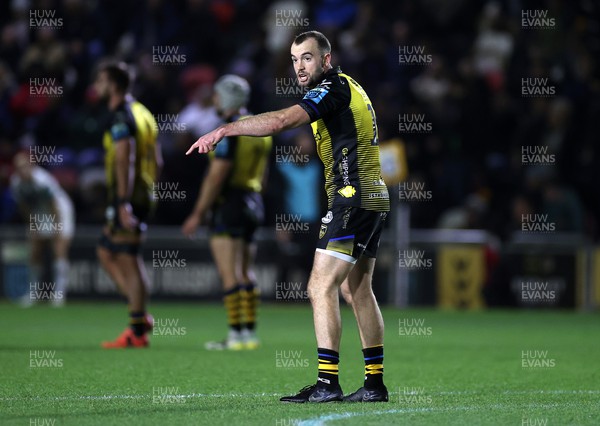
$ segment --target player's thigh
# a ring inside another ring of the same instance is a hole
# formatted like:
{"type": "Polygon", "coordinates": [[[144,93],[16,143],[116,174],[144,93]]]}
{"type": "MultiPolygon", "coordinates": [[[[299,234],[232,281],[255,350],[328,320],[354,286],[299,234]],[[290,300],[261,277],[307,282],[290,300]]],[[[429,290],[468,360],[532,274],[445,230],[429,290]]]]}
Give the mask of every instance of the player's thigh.
{"type": "Polygon", "coordinates": [[[96,254],[100,262],[106,270],[107,269],[112,268],[115,263],[115,259],[114,252],[111,250],[112,246],[112,242],[110,238],[109,231],[108,227],[104,227],[102,235],[96,247],[96,254]]]}
{"type": "Polygon", "coordinates": [[[358,260],[349,274],[347,280],[343,283],[347,285],[347,290],[353,295],[359,292],[370,292],[371,290],[372,278],[375,265],[375,258],[365,257],[367,256],[361,256],[358,260]]]}
{"type": "Polygon", "coordinates": [[[141,281],[143,275],[142,268],[144,267],[142,258],[140,254],[135,254],[123,252],[114,253],[114,264],[116,265],[117,275],[120,275],[126,283],[138,282],[141,281]]]}
{"type": "Polygon", "coordinates": [[[126,259],[120,261],[117,256],[124,250],[128,250],[131,252],[129,257],[135,257],[139,248],[139,242],[128,245],[125,243],[114,243],[114,236],[111,235],[109,227],[104,227],[102,235],[96,249],[97,256],[104,269],[120,288],[123,286],[127,286],[131,279],[135,274],[137,269],[134,263],[130,262],[126,259]],[[129,275],[127,273],[133,271],[133,274],[129,275]]]}
{"type": "Polygon", "coordinates": [[[143,265],[141,254],[141,242],[144,234],[140,232],[117,232],[106,236],[111,247],[112,254],[111,259],[116,265],[125,279],[129,279],[140,276],[143,265]]]}
{"type": "Polygon", "coordinates": [[[118,285],[124,282],[123,276],[116,262],[115,255],[110,250],[105,247],[101,246],[97,246],[96,253],[101,265],[108,274],[118,285]]]}
{"type": "Polygon", "coordinates": [[[210,239],[210,248],[218,271],[226,290],[230,288],[239,281],[239,271],[241,271],[241,265],[243,254],[243,248],[244,244],[242,238],[233,238],[226,236],[212,236],[210,239]]]}
{"type": "Polygon", "coordinates": [[[338,288],[348,276],[354,265],[353,263],[352,263],[329,254],[317,251],[314,258],[313,266],[310,277],[308,287],[309,292],[321,289],[328,289],[332,287],[338,288]]]}
{"type": "Polygon", "coordinates": [[[105,247],[101,246],[102,245],[97,245],[96,248],[96,253],[97,257],[102,265],[106,268],[109,265],[113,263],[112,254],[112,252],[105,247]]]}
{"type": "Polygon", "coordinates": [[[48,240],[46,238],[42,238],[38,236],[31,236],[30,239],[30,259],[32,263],[41,263],[43,259],[45,245],[48,240]]]}

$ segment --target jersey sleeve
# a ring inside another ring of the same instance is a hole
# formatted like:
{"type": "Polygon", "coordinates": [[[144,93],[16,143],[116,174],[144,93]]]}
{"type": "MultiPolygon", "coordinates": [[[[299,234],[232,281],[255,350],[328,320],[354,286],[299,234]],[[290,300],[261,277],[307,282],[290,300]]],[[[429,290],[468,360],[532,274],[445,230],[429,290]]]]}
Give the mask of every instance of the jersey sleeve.
{"type": "Polygon", "coordinates": [[[347,82],[341,77],[336,75],[327,78],[316,87],[307,92],[303,99],[298,103],[309,115],[311,122],[335,113],[349,106],[350,100],[350,89],[347,82]]]}
{"type": "Polygon", "coordinates": [[[235,156],[236,146],[238,142],[237,137],[225,137],[217,145],[214,152],[215,153],[214,157],[222,159],[233,160],[235,156]]]}
{"type": "Polygon", "coordinates": [[[109,132],[114,142],[126,138],[134,136],[133,127],[131,123],[127,118],[126,114],[122,112],[115,113],[115,115],[109,128],[109,132]]]}

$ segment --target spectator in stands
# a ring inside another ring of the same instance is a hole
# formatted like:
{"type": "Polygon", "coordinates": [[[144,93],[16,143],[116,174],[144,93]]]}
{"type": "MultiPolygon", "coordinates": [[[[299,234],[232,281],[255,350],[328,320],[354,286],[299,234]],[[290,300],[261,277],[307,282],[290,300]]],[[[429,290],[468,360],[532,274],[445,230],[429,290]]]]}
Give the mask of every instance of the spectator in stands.
{"type": "MultiPolygon", "coordinates": [[[[442,212],[461,204],[483,178],[490,190],[489,229],[504,233],[514,189],[523,187],[524,177],[518,153],[524,145],[548,146],[557,156],[557,182],[573,189],[579,195],[585,217],[600,217],[600,201],[592,194],[600,181],[600,173],[594,148],[598,127],[598,45],[593,23],[599,7],[596,3],[538,1],[535,6],[557,20],[555,29],[522,29],[520,5],[514,2],[463,0],[455,2],[407,0],[373,8],[367,1],[338,1],[278,0],[258,3],[208,0],[125,2],[71,0],[64,2],[49,2],[63,22],[62,28],[31,28],[28,1],[3,2],[0,6],[0,55],[5,65],[0,67],[0,138],[11,141],[13,152],[38,140],[40,134],[55,138],[51,143],[80,151],[100,144],[99,123],[83,114],[88,77],[100,57],[108,55],[133,61],[139,66],[140,82],[133,94],[161,113],[181,110],[187,88],[173,84],[197,63],[208,63],[217,72],[239,70],[254,89],[249,108],[259,111],[281,109],[282,99],[273,95],[273,79],[287,77],[278,64],[288,62],[285,50],[280,57],[265,54],[286,45],[285,37],[295,32],[293,27],[277,27],[276,11],[299,9],[311,26],[326,26],[339,50],[340,66],[362,83],[380,107],[378,117],[381,132],[398,135],[398,114],[409,111],[421,114],[433,125],[431,134],[404,134],[412,172],[421,174],[435,195],[436,214],[418,218],[418,226],[435,227],[442,212]],[[52,100],[28,96],[30,77],[57,77],[66,90],[62,98],[52,100]],[[154,64],[148,58],[154,45],[177,47],[188,56],[186,63],[177,66],[154,64]],[[556,89],[556,98],[522,97],[521,80],[530,77],[549,78],[548,84],[556,89]],[[399,64],[398,48],[422,48],[434,61],[416,66],[399,64]]],[[[179,210],[171,209],[158,216],[161,223],[177,223],[179,210]]],[[[164,172],[172,181],[178,180],[178,163],[167,161],[164,172]]],[[[272,200],[265,199],[268,211],[272,200]]]]}
{"type": "Polygon", "coordinates": [[[580,200],[576,193],[572,190],[559,182],[555,178],[547,182],[543,191],[542,214],[548,214],[548,222],[554,224],[557,232],[573,232],[582,233],[584,229],[583,212],[580,200]]]}

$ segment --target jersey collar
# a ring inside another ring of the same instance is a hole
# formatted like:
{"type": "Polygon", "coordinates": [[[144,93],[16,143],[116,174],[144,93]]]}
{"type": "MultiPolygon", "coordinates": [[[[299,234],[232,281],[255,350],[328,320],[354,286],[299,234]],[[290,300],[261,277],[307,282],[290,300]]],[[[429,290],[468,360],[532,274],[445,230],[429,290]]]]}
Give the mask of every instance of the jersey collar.
{"type": "Polygon", "coordinates": [[[338,67],[334,67],[323,74],[323,79],[327,78],[327,77],[341,73],[342,71],[340,66],[336,66],[338,67]]]}

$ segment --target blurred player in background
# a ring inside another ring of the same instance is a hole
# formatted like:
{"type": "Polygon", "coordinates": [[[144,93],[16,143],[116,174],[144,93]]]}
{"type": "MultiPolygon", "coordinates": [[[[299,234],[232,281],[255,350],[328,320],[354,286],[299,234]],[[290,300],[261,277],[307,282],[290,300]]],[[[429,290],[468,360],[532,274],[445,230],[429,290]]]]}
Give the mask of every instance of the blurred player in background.
{"type": "MultiPolygon", "coordinates": [[[[233,136],[224,139],[211,156],[211,162],[193,211],[183,224],[182,231],[186,236],[192,236],[210,211],[210,246],[222,282],[229,327],[228,337],[222,342],[207,342],[205,347],[210,350],[230,350],[255,349],[259,343],[256,333],[256,314],[259,295],[252,268],[255,256],[254,233],[265,217],[261,193],[266,172],[272,141],[270,137],[233,136]]],[[[237,75],[224,75],[214,85],[215,104],[220,117],[228,123],[247,120],[248,113],[245,108],[250,96],[250,88],[247,81],[237,75]]]]}
{"type": "Polygon", "coordinates": [[[24,306],[29,306],[39,300],[50,300],[53,306],[62,306],[66,300],[69,270],[68,253],[75,226],[74,209],[70,198],[51,174],[41,167],[31,163],[30,159],[26,153],[18,153],[14,159],[15,172],[11,178],[11,190],[22,214],[29,219],[29,230],[28,235],[31,246],[29,271],[30,275],[30,285],[28,290],[32,290],[32,283],[35,287],[35,291],[28,291],[21,301],[24,306]],[[37,286],[43,280],[44,255],[44,249],[49,242],[53,253],[52,270],[53,283],[45,289],[37,286]]]}
{"type": "Polygon", "coordinates": [[[376,254],[384,220],[390,207],[387,188],[381,176],[376,118],[370,99],[358,83],[331,65],[331,45],[324,35],[314,30],[297,35],[291,47],[291,57],[299,84],[310,89],[299,104],[279,111],[265,113],[246,119],[224,125],[202,137],[188,149],[188,154],[197,148],[200,153],[212,151],[223,138],[242,135],[263,136],[311,123],[319,155],[324,164],[329,211],[323,218],[312,270],[308,285],[308,291],[313,309],[314,324],[318,347],[318,378],[316,383],[302,389],[297,395],[280,398],[284,402],[326,402],[343,400],[353,402],[388,402],[388,393],[383,381],[383,319],[371,286],[376,254]],[[341,323],[338,292],[340,288],[345,299],[352,307],[358,324],[365,363],[364,386],[344,398],[338,379],[339,349],[341,334],[341,323]]]}
{"type": "Polygon", "coordinates": [[[152,188],[158,177],[162,163],[160,147],[157,141],[157,124],[151,113],[140,103],[131,98],[128,92],[130,81],[129,72],[125,64],[105,64],[99,69],[95,83],[95,89],[99,97],[106,101],[111,114],[103,139],[108,197],[108,206],[106,212],[106,224],[96,252],[102,265],[128,301],[129,325],[115,341],[102,343],[104,348],[147,347],[149,343],[147,335],[153,325],[153,320],[146,310],[149,284],[141,254],[141,243],[147,227],[146,222],[153,208],[152,188]]]}

